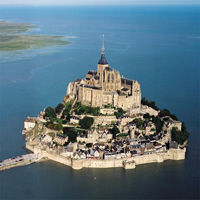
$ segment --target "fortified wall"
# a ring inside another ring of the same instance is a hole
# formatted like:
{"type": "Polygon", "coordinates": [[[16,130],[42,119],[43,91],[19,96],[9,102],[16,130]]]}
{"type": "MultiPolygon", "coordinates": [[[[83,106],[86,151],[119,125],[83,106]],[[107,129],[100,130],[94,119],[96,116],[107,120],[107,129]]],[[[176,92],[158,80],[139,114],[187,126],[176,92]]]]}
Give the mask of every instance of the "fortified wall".
{"type": "Polygon", "coordinates": [[[39,150],[37,146],[32,146],[27,143],[26,144],[26,148],[34,152],[35,153],[41,153],[41,156],[46,157],[52,160],[63,164],[71,167],[76,170],[84,168],[107,168],[124,167],[124,161],[133,162],[136,164],[132,166],[134,167],[133,168],[138,165],[150,163],[160,163],[165,161],[166,160],[184,160],[185,158],[186,148],[182,149],[171,149],[164,153],[158,153],[139,156],[126,158],[118,159],[103,160],[99,159],[77,159],[67,158],[58,154],[51,152],[47,152],[39,150]]]}

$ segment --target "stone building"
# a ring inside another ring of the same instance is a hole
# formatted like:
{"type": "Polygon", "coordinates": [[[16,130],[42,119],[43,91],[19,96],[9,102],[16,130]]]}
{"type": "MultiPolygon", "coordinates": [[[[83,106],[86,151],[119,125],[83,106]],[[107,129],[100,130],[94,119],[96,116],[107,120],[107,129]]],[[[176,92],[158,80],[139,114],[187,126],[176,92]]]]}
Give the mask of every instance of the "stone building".
{"type": "Polygon", "coordinates": [[[55,142],[60,145],[64,145],[68,140],[68,136],[60,135],[61,134],[56,134],[54,139],[54,143],[55,142]]]}
{"type": "Polygon", "coordinates": [[[24,129],[29,129],[34,128],[34,127],[36,123],[36,118],[31,117],[27,117],[25,121],[24,122],[24,129]]]}
{"type": "Polygon", "coordinates": [[[85,78],[81,80],[82,79],[77,79],[73,82],[70,82],[67,89],[67,97],[72,100],[80,102],[84,105],[88,105],[94,107],[98,107],[102,108],[105,105],[109,104],[116,108],[121,108],[125,110],[136,108],[141,108],[141,91],[140,84],[136,80],[132,80],[121,77],[119,72],[111,68],[108,63],[105,57],[104,38],[103,43],[101,51],[101,57],[97,65],[97,71],[88,71],[85,78]]]}

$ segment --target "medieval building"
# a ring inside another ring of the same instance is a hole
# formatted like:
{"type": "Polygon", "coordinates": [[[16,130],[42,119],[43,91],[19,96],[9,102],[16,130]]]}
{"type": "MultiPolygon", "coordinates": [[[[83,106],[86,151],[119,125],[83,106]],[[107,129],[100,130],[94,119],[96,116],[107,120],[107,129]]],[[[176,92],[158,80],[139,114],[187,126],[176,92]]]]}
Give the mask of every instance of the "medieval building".
{"type": "Polygon", "coordinates": [[[70,82],[67,89],[67,96],[72,99],[85,105],[89,105],[93,107],[102,107],[109,104],[116,108],[121,108],[125,110],[136,108],[139,108],[141,105],[141,91],[140,84],[136,80],[132,80],[121,77],[119,72],[111,68],[108,63],[105,57],[104,38],[103,39],[103,43],[101,51],[101,57],[97,65],[97,71],[88,71],[84,79],[77,79],[73,82],[70,82]]]}

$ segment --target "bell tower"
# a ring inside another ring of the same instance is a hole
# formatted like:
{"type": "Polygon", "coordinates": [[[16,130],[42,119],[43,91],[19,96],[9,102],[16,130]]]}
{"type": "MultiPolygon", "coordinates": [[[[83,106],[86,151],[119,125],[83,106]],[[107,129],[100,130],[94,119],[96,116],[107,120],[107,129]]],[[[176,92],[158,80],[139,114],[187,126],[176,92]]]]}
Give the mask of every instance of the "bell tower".
{"type": "Polygon", "coordinates": [[[105,57],[105,53],[104,42],[104,33],[103,35],[102,45],[101,52],[101,57],[97,65],[97,73],[99,77],[100,86],[102,87],[103,85],[103,72],[106,67],[108,67],[108,63],[105,57]]]}

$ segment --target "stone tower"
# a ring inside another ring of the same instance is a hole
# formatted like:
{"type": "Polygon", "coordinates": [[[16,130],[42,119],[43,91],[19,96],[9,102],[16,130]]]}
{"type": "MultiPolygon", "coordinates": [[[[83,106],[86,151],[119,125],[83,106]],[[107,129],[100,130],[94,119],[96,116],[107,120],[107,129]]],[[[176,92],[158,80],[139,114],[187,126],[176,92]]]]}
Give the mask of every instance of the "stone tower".
{"type": "Polygon", "coordinates": [[[99,77],[100,88],[101,87],[103,86],[103,78],[104,80],[103,76],[103,72],[106,67],[108,67],[108,63],[105,57],[105,53],[104,42],[104,33],[103,35],[103,39],[101,51],[101,57],[97,65],[97,74],[99,77]]]}

